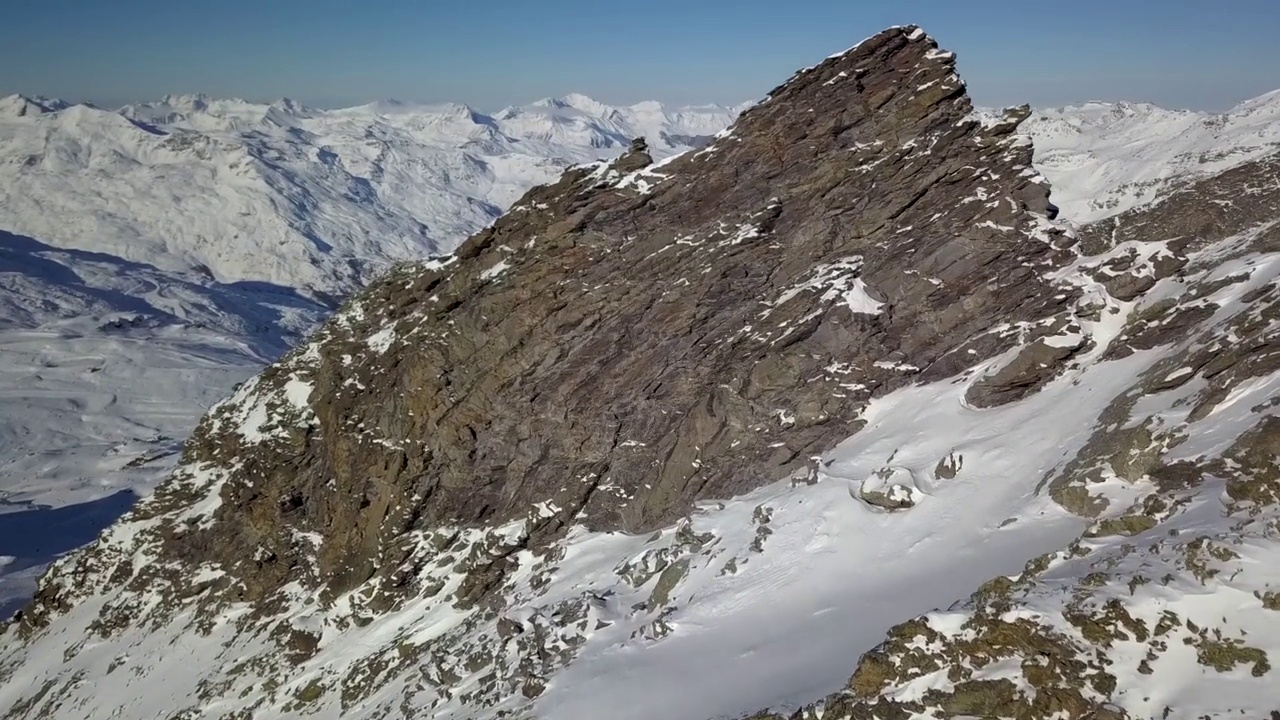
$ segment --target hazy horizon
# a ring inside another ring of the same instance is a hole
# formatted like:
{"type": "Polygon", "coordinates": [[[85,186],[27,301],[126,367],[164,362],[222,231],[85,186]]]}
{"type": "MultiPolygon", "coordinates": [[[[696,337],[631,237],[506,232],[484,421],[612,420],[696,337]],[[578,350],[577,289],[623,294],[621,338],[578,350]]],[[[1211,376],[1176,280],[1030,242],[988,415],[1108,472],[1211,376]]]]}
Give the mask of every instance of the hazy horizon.
{"type": "MultiPolygon", "coordinates": [[[[463,104],[484,115],[493,115],[509,107],[525,106],[550,97],[563,97],[575,91],[555,96],[542,96],[497,107],[478,107],[472,104],[448,99],[423,100],[403,97],[372,98],[346,103],[332,103],[304,101],[287,95],[275,98],[224,96],[193,91],[167,94],[172,96],[191,95],[204,95],[214,100],[242,100],[249,103],[265,105],[285,99],[294,100],[314,109],[327,111],[351,108],[379,102],[394,101],[411,105],[436,106],[452,103],[463,104]]],[[[1219,107],[1193,107],[1173,105],[1126,97],[1095,97],[1048,105],[1031,105],[1035,108],[1052,108],[1068,106],[1079,106],[1089,103],[1150,103],[1168,110],[1185,110],[1214,113],[1227,111],[1239,104],[1272,92],[1280,92],[1280,84],[1275,88],[1230,101],[1219,107]]],[[[106,110],[117,110],[129,105],[160,102],[164,96],[107,101],[56,96],[47,93],[5,92],[0,97],[17,94],[33,99],[37,97],[60,100],[74,104],[89,104],[106,110]]],[[[707,102],[673,103],[654,98],[634,98],[605,104],[617,107],[629,106],[643,102],[656,100],[669,109],[695,108],[701,106],[715,106],[730,108],[759,100],[753,99],[738,102],[716,103],[707,102]]],[[[975,102],[975,108],[1000,109],[1011,104],[985,104],[975,102]]],[[[588,93],[578,93],[601,102],[605,101],[588,93]]]]}
{"type": "Polygon", "coordinates": [[[1026,103],[1041,107],[1122,100],[1216,112],[1280,87],[1280,58],[1267,51],[1280,21],[1280,8],[1271,3],[1241,0],[1225,10],[1190,0],[1144,6],[1084,0],[1067,11],[1034,10],[1014,0],[992,0],[973,7],[925,0],[907,6],[885,0],[858,3],[812,0],[789,3],[713,0],[694,5],[658,0],[640,10],[573,0],[530,6],[510,0],[496,0],[477,13],[461,7],[430,7],[408,0],[381,0],[356,7],[333,0],[282,0],[266,5],[234,0],[212,7],[178,7],[155,0],[126,0],[108,5],[82,0],[51,4],[20,0],[0,28],[0,64],[11,69],[0,82],[0,92],[50,96],[109,107],[195,92],[267,103],[285,96],[319,108],[347,107],[390,98],[423,103],[460,102],[485,112],[576,92],[616,106],[654,99],[670,105],[737,104],[761,97],[791,74],[892,24],[920,24],[944,47],[954,51],[976,105],[1003,106],[1026,103]]]}

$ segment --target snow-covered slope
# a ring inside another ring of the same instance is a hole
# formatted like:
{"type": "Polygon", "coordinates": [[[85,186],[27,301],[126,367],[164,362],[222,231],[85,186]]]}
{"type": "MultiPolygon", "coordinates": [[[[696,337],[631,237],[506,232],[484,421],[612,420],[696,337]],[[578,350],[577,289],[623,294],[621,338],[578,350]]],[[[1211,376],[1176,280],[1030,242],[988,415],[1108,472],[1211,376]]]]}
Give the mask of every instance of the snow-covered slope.
{"type": "Polygon", "coordinates": [[[1194,179],[1211,175],[1280,149],[1280,90],[1243,102],[1225,113],[1213,114],[1184,110],[1168,110],[1146,103],[1088,103],[1081,105],[1036,110],[1025,129],[1034,138],[1037,166],[1054,185],[1054,198],[1068,220],[1085,224],[1150,202],[1194,179]]]}
{"type": "Polygon", "coordinates": [[[57,112],[0,120],[0,227],[62,247],[105,252],[166,270],[205,272],[220,282],[257,281],[342,295],[359,284],[390,259],[433,251],[435,242],[422,222],[393,210],[368,188],[367,182],[321,160],[310,136],[268,126],[241,135],[162,130],[108,111],[77,105],[57,112]]]}
{"type": "Polygon", "coordinates": [[[8,615],[30,597],[36,575],[55,557],[88,541],[175,466],[181,444],[203,411],[238,383],[281,354],[329,311],[293,289],[253,283],[220,284],[200,274],[181,274],[99,252],[57,248],[34,239],[0,230],[0,469],[0,615],[8,615]]]}
{"type": "MultiPolygon", "coordinates": [[[[1275,717],[1277,704],[1276,663],[1280,656],[1280,421],[1276,410],[1280,393],[1280,152],[1183,187],[1154,205],[1084,231],[1077,270],[1099,282],[1101,323],[1086,328],[1102,354],[1085,356],[1078,371],[1103,373],[1127,386],[1099,415],[1091,437],[1058,472],[1043,475],[1035,487],[1092,522],[1082,535],[1061,549],[1032,559],[1018,571],[993,577],[969,597],[897,626],[859,664],[844,688],[796,715],[803,718],[955,716],[1094,719],[1275,717]],[[1097,333],[1109,324],[1119,332],[1097,333]]],[[[1072,401],[1041,408],[1067,428],[1099,389],[1076,375],[1072,401]]]]}

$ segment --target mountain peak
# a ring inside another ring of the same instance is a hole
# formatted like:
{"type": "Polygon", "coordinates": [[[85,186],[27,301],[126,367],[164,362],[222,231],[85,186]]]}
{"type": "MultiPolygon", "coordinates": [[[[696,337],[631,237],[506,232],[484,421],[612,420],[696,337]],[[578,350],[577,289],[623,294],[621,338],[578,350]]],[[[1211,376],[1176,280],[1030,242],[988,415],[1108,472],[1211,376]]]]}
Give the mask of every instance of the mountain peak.
{"type": "Polygon", "coordinates": [[[0,117],[26,117],[54,112],[70,107],[70,103],[56,99],[40,97],[30,97],[19,94],[11,94],[0,99],[0,117]]]}
{"type": "Polygon", "coordinates": [[[930,41],[934,47],[938,46],[919,25],[904,25],[902,26],[892,26],[863,40],[847,49],[828,56],[828,60],[838,58],[856,51],[867,42],[874,41],[884,36],[899,33],[911,41],[930,41]]]}
{"type": "MultiPolygon", "coordinates": [[[[419,106],[396,118],[337,115],[338,132],[268,133],[249,123],[261,173],[321,166],[324,176],[274,194],[314,231],[281,247],[397,232],[319,224],[361,213],[422,176],[414,139],[458,138],[502,152],[524,145],[600,158],[532,190],[449,255],[401,265],[356,294],[308,340],[208,411],[171,478],[89,546],[55,561],[19,621],[0,631],[0,714],[8,720],[82,720],[86,713],[118,717],[400,720],[415,718],[770,718],[793,718],[1016,717],[1036,720],[1264,716],[1275,707],[1280,507],[1280,224],[1280,156],[1267,115],[1198,117],[1119,102],[1028,118],[1028,107],[975,112],[951,55],[916,26],[891,28],[790,77],[715,136],[725,112],[622,107],[603,121],[562,98],[503,114],[502,132],[473,134],[456,120],[466,106],[419,106]],[[1077,227],[1054,220],[1045,169],[1113,218],[1077,227]],[[1033,126],[1065,162],[1032,163],[1033,126]],[[657,157],[678,121],[684,153],[657,157]],[[1109,186],[1153,200],[1147,207],[1098,191],[1109,186]]],[[[83,157],[114,171],[132,142],[90,153],[78,134],[60,151],[0,164],[34,182],[50,175],[39,165],[83,157]]],[[[526,172],[523,158],[452,154],[446,174],[480,186],[504,163],[526,172]]],[[[162,141],[166,160],[221,153],[233,132],[206,143],[194,132],[162,141]]],[[[173,194],[211,174],[166,168],[134,186],[173,194]]],[[[201,191],[192,195],[252,218],[270,210],[201,191]]],[[[43,122],[8,127],[43,137],[43,122]]],[[[57,225],[82,225],[36,206],[57,225]]]]}
{"type": "Polygon", "coordinates": [[[292,115],[301,116],[308,116],[316,113],[313,109],[300,102],[287,97],[283,97],[271,103],[270,107],[292,115]]]}
{"type": "MultiPolygon", "coordinates": [[[[647,587],[651,579],[672,588],[718,541],[685,524],[718,502],[769,487],[818,487],[823,455],[865,424],[873,400],[921,383],[940,382],[1013,351],[1021,335],[988,332],[995,326],[1037,327],[1045,316],[1069,312],[1075,294],[1052,286],[1049,274],[1073,261],[1069,238],[1046,220],[1047,191],[1030,169],[1030,147],[1014,133],[1019,117],[987,127],[968,118],[971,107],[951,58],[924,35],[895,29],[793,77],[706,148],[654,163],[647,143],[611,136],[632,149],[615,162],[571,169],[557,183],[533,189],[506,214],[461,245],[451,258],[402,268],[358,294],[306,343],[212,410],[189,441],[181,470],[96,545],[61,562],[23,618],[24,635],[44,647],[9,686],[40,688],[68,654],[57,644],[85,637],[87,626],[169,628],[192,617],[218,619],[183,663],[159,662],[119,700],[175,695],[170,680],[194,665],[218,688],[219,712],[234,713],[259,701],[288,714],[297,699],[356,717],[411,697],[421,715],[489,716],[551,691],[549,678],[573,660],[588,637],[641,649],[670,631],[671,596],[647,587]],[[572,537],[619,544],[579,561],[600,563],[566,585],[561,565],[572,537]],[[348,684],[392,643],[376,682],[348,684]],[[677,554],[642,561],[647,536],[677,554]],[[271,700],[245,688],[279,672],[271,700]],[[582,630],[564,642],[552,613],[582,630]]],[[[1032,364],[1032,378],[987,382],[973,400],[984,407],[1034,391],[1046,370],[1032,364]]],[[[708,716],[739,715],[746,700],[726,685],[708,716]]],[[[96,684],[54,681],[65,708],[96,684]]],[[[115,657],[136,636],[126,628],[119,649],[94,646],[93,657],[115,657]]],[[[842,502],[861,507],[840,480],[831,482],[842,502]]]]}
{"type": "Polygon", "coordinates": [[[341,108],[332,112],[344,114],[362,114],[367,113],[377,115],[395,115],[413,112],[423,107],[422,103],[413,102],[395,98],[385,98],[354,106],[341,108]]]}
{"type": "Polygon", "coordinates": [[[339,113],[371,113],[376,115],[397,116],[419,115],[431,118],[453,120],[465,120],[477,124],[488,124],[492,121],[486,116],[465,103],[448,102],[440,103],[425,103],[395,99],[384,99],[361,105],[335,111],[339,113]]]}
{"type": "MultiPolygon", "coordinates": [[[[662,102],[654,100],[645,100],[633,104],[627,107],[633,110],[642,112],[657,113],[665,112],[666,106],[662,102]]],[[[708,106],[709,109],[715,106],[708,106]]]]}
{"type": "Polygon", "coordinates": [[[583,111],[593,115],[602,116],[609,114],[615,109],[612,106],[598,101],[584,94],[578,93],[570,93],[560,98],[560,101],[566,105],[583,111]]]}
{"type": "Polygon", "coordinates": [[[559,97],[548,97],[531,103],[532,107],[560,109],[572,109],[593,117],[605,118],[616,112],[616,108],[596,100],[584,94],[578,93],[570,93],[559,97]]]}
{"type": "Polygon", "coordinates": [[[450,102],[442,103],[423,106],[423,109],[433,114],[463,118],[470,118],[478,114],[476,110],[469,105],[464,103],[450,102]]]}
{"type": "Polygon", "coordinates": [[[210,96],[204,93],[191,93],[189,94],[166,94],[160,99],[159,104],[190,112],[206,111],[213,100],[210,96]]]}
{"type": "Polygon", "coordinates": [[[556,97],[545,97],[530,103],[528,107],[547,108],[570,108],[573,106],[562,98],[556,97]]]}
{"type": "Polygon", "coordinates": [[[1275,113],[1280,115],[1280,88],[1239,103],[1225,114],[1230,115],[1251,115],[1275,113]]]}
{"type": "Polygon", "coordinates": [[[839,92],[842,85],[849,85],[857,92],[865,92],[864,76],[868,75],[867,70],[857,63],[868,54],[881,53],[892,47],[895,60],[900,66],[894,69],[920,80],[913,88],[911,79],[895,78],[896,82],[885,90],[899,96],[918,94],[921,102],[933,104],[956,102],[970,111],[972,106],[964,89],[964,81],[955,73],[955,54],[940,49],[935,41],[916,25],[892,27],[868,38],[844,51],[830,55],[821,64],[800,70],[746,114],[769,102],[794,102],[795,96],[824,92],[839,92]]]}

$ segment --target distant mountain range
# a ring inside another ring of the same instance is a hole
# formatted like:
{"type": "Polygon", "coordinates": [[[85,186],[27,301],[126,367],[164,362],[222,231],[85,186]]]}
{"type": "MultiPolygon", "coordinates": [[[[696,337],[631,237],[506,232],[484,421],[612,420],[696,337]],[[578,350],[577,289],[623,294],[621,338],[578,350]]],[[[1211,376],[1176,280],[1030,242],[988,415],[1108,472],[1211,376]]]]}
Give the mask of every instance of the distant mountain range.
{"type": "Polygon", "coordinates": [[[1091,103],[1036,111],[1023,128],[1034,139],[1036,167],[1052,181],[1054,201],[1063,209],[1064,216],[1077,223],[1087,223],[1156,201],[1188,181],[1218,173],[1280,149],[1280,90],[1243,102],[1224,113],[1170,110],[1144,103],[1091,103]]]}
{"type": "Polygon", "coordinates": [[[654,102],[614,108],[581,95],[551,98],[489,116],[459,104],[428,105],[389,101],[338,110],[318,110],[287,99],[268,104],[185,94],[109,110],[48,99],[10,96],[0,100],[0,226],[63,247],[90,248],[180,271],[200,271],[220,281],[255,280],[338,297],[360,286],[391,262],[445,252],[490,221],[532,185],[552,180],[569,165],[617,155],[636,137],[644,137],[658,156],[701,144],[729,124],[741,109],[710,106],[671,109],[654,102]]]}
{"type": "MultiPolygon", "coordinates": [[[[288,99],[266,104],[194,94],[128,105],[113,111],[48,98],[13,95],[0,99],[0,227],[56,245],[106,252],[171,270],[200,272],[220,281],[262,281],[337,298],[360,286],[392,262],[443,253],[492,220],[532,185],[552,181],[569,165],[616,156],[636,137],[645,137],[657,159],[704,144],[749,105],[670,108],[654,101],[614,107],[578,93],[508,108],[488,116],[460,103],[428,104],[389,100],[336,110],[319,110],[288,99]]],[[[1054,199],[1069,220],[1086,223],[1149,202],[1184,179],[1201,176],[1259,156],[1280,144],[1280,94],[1271,92],[1221,114],[1165,109],[1142,103],[1091,103],[1036,111],[1023,129],[1035,140],[1037,167],[1052,181],[1054,199]]]]}

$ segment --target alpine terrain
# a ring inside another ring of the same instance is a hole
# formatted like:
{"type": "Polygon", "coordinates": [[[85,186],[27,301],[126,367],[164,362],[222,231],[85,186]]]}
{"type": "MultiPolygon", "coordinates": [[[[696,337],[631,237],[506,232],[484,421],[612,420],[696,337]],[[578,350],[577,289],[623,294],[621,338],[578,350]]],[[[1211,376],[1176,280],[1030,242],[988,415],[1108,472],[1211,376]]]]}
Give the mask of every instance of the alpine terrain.
{"type": "Polygon", "coordinates": [[[1214,114],[1184,110],[1168,110],[1144,103],[1088,103],[1083,105],[1037,110],[1025,125],[1025,131],[1035,139],[1035,165],[1053,181],[1055,201],[1072,220],[1083,223],[1115,215],[1158,199],[1195,180],[1213,176],[1237,165],[1274,154],[1280,147],[1280,90],[1243,102],[1224,113],[1214,114]]]}
{"type": "Polygon", "coordinates": [[[0,204],[6,229],[58,246],[99,251],[170,270],[194,271],[222,282],[267,282],[339,297],[363,285],[393,262],[448,251],[496,217],[531,186],[556,179],[567,165],[617,155],[640,135],[666,153],[701,144],[730,123],[738,110],[713,106],[669,110],[654,102],[616,109],[580,95],[548,99],[488,116],[461,105],[418,105],[391,101],[333,111],[314,110],[289,99],[266,105],[194,95],[123,107],[117,111],[16,96],[0,99],[0,204]]]}
{"type": "MultiPolygon", "coordinates": [[[[397,266],[351,296],[314,334],[207,412],[185,444],[175,471],[88,546],[55,560],[29,603],[0,635],[0,719],[522,718],[1115,718],[1267,717],[1275,712],[1280,626],[1280,156],[1264,126],[1275,100],[1186,122],[1186,143],[1150,143],[1150,167],[1121,168],[1101,109],[975,111],[949,53],[917,26],[891,28],[792,76],[708,143],[674,154],[657,139],[636,139],[622,156],[574,165],[447,254],[397,266]],[[1036,151],[1034,136],[1060,142],[1036,151]]],[[[204,130],[172,101],[114,116],[147,132],[161,122],[204,130]]],[[[354,282],[364,265],[315,274],[316,284],[354,282]]],[[[212,280],[233,286],[242,279],[204,253],[212,280]]],[[[414,216],[388,207],[384,232],[414,216]]],[[[540,110],[494,117],[534,124],[540,110]]]]}
{"type": "Polygon", "coordinates": [[[658,154],[704,144],[735,117],[737,109],[708,107],[671,109],[650,102],[617,109],[574,94],[486,116],[463,106],[425,106],[392,101],[335,111],[318,111],[287,100],[268,105],[184,95],[114,111],[19,95],[0,99],[0,388],[0,619],[31,599],[36,578],[55,556],[86,543],[173,469],[182,442],[208,407],[297,343],[345,297],[394,263],[448,250],[488,223],[531,186],[553,180],[570,164],[619,155],[635,137],[647,137],[658,154]]]}

